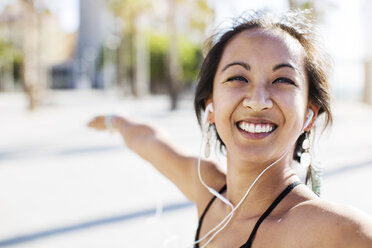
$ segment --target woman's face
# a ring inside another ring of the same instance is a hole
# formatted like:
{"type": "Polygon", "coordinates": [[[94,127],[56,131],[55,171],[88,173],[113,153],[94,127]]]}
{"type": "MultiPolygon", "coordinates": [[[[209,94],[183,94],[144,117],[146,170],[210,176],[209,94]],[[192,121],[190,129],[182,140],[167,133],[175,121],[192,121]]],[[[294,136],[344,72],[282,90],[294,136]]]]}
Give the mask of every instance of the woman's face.
{"type": "Polygon", "coordinates": [[[293,147],[305,122],[308,106],[308,82],[304,66],[304,50],[298,41],[280,30],[271,30],[253,29],[239,33],[226,45],[214,79],[213,95],[209,102],[213,101],[214,113],[210,116],[215,123],[217,130],[227,149],[227,155],[247,161],[268,163],[276,159],[288,149],[293,147]]]}

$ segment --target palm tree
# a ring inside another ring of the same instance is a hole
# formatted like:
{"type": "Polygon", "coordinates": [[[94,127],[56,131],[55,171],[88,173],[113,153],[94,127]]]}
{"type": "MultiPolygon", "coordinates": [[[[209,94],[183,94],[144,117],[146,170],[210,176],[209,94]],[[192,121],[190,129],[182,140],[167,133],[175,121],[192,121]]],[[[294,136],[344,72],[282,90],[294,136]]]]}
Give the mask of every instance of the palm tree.
{"type": "Polygon", "coordinates": [[[143,74],[147,72],[138,72],[138,63],[149,63],[146,61],[137,61],[141,57],[138,57],[138,49],[137,44],[139,32],[137,25],[139,18],[151,8],[151,1],[147,0],[105,0],[109,8],[116,17],[122,20],[123,26],[122,32],[124,37],[121,41],[118,51],[117,61],[118,73],[118,80],[120,84],[126,81],[131,85],[132,93],[136,96],[141,96],[146,91],[138,79],[138,74],[143,74]]]}
{"type": "Polygon", "coordinates": [[[177,109],[180,90],[180,76],[182,73],[182,69],[180,65],[179,52],[177,49],[177,41],[179,34],[177,31],[179,30],[177,26],[177,17],[179,9],[184,9],[185,5],[191,6],[191,11],[188,13],[182,13],[188,15],[187,17],[189,21],[188,25],[191,30],[203,33],[207,27],[210,21],[213,19],[214,13],[209,7],[206,0],[167,0],[168,6],[168,12],[167,25],[169,32],[169,39],[170,43],[168,49],[168,57],[167,61],[168,75],[168,90],[171,102],[171,110],[177,109]]]}

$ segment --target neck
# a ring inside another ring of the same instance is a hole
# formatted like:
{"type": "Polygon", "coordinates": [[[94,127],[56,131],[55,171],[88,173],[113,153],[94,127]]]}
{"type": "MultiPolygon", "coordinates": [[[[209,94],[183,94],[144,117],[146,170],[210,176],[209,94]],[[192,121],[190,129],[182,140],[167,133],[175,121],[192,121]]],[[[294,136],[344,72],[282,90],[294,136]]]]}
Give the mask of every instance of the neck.
{"type": "MultiPolygon", "coordinates": [[[[243,218],[255,217],[262,214],[262,213],[271,203],[282,190],[289,184],[295,181],[299,180],[291,166],[292,160],[292,155],[290,152],[269,168],[258,180],[252,188],[247,197],[236,211],[234,215],[243,218]]],[[[235,161],[237,160],[227,157],[228,166],[227,177],[227,197],[235,207],[240,201],[262,171],[268,167],[273,162],[257,163],[253,163],[242,161],[235,161]]]]}

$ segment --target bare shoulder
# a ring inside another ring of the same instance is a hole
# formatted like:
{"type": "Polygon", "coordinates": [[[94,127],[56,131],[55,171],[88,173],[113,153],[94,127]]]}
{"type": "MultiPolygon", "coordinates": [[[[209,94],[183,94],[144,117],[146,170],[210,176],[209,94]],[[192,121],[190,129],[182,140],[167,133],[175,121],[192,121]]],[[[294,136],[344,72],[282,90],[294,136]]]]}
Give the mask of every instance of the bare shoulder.
{"type": "Polygon", "coordinates": [[[351,207],[319,199],[313,199],[298,204],[290,210],[288,214],[290,222],[293,224],[294,232],[297,232],[298,236],[303,238],[310,247],[358,247],[362,248],[372,247],[372,218],[363,212],[351,207]]]}
{"type": "MultiPolygon", "coordinates": [[[[201,160],[200,175],[205,183],[210,187],[217,191],[219,191],[226,183],[226,176],[220,169],[217,163],[207,160],[201,160]]],[[[211,200],[213,196],[204,186],[201,182],[198,175],[197,164],[197,157],[194,161],[195,166],[194,175],[194,179],[196,202],[195,201],[198,211],[200,217],[201,214],[210,200],[211,200]]]]}

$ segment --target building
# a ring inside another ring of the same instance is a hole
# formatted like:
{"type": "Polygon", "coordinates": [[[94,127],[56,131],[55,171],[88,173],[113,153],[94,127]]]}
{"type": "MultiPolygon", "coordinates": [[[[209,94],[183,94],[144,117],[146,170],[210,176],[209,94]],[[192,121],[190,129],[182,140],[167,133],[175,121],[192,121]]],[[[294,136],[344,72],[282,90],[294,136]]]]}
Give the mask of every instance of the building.
{"type": "Polygon", "coordinates": [[[105,88],[107,82],[105,82],[102,69],[98,68],[104,55],[103,49],[105,41],[115,32],[115,21],[113,17],[106,8],[104,0],[97,0],[93,1],[89,0],[80,0],[80,24],[77,36],[76,49],[73,56],[70,61],[54,66],[51,70],[52,77],[53,79],[52,88],[105,88]]]}
{"type": "Polygon", "coordinates": [[[58,19],[42,6],[36,6],[33,1],[21,0],[17,0],[3,10],[0,14],[0,27],[3,40],[11,44],[22,52],[22,66],[24,86],[26,90],[34,91],[49,88],[50,84],[50,77],[49,70],[53,65],[61,63],[71,58],[74,48],[75,38],[75,34],[66,34],[60,25],[58,19]]]}

